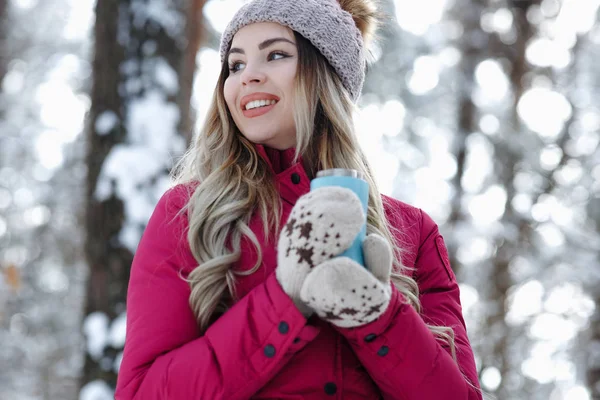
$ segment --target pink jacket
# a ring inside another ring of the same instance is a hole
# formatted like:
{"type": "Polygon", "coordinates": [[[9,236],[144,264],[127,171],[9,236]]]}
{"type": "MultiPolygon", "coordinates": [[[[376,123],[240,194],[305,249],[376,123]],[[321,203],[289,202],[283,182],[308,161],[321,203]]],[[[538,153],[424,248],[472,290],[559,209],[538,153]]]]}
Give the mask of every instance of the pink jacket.
{"type": "MultiPolygon", "coordinates": [[[[474,400],[483,398],[467,381],[478,388],[477,373],[459,303],[459,288],[449,262],[443,239],[435,223],[423,211],[390,198],[384,198],[387,217],[398,230],[404,264],[415,268],[414,276],[420,288],[421,314],[405,303],[401,294],[394,288],[390,306],[378,320],[362,327],[347,329],[337,328],[315,317],[305,319],[279,285],[274,274],[276,266],[276,244],[265,241],[258,217],[251,221],[251,226],[262,245],[264,260],[259,270],[248,276],[239,277],[236,288],[239,300],[201,336],[188,303],[190,288],[180,275],[186,276],[196,265],[186,240],[187,216],[178,214],[189,196],[187,186],[177,186],[166,193],[158,203],[139,245],[132,267],[127,299],[127,335],[116,391],[116,400],[261,399],[330,399],[474,400]],[[449,354],[449,348],[437,341],[424,323],[454,327],[458,366],[449,354]]],[[[289,165],[293,150],[279,152],[256,147],[276,172],[283,206],[282,222],[286,220],[297,199],[309,191],[309,180],[300,163],[289,165]]],[[[242,270],[250,269],[257,257],[250,243],[242,242],[243,255],[235,267],[242,270]]]]}

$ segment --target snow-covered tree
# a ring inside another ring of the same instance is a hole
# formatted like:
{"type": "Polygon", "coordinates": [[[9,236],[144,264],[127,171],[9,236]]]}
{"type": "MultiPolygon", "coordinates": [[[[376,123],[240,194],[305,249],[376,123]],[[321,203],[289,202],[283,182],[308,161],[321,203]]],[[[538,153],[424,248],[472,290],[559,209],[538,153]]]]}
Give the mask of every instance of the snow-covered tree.
{"type": "Polygon", "coordinates": [[[95,50],[87,154],[88,178],[86,214],[87,237],[85,249],[90,272],[87,288],[88,295],[83,326],[87,341],[86,360],[83,381],[82,396],[105,394],[110,399],[116,380],[125,334],[126,291],[132,258],[143,230],[158,199],[169,186],[169,172],[175,158],[184,152],[189,125],[191,91],[188,87],[193,76],[197,39],[200,12],[189,7],[199,2],[144,0],[121,0],[112,2],[98,1],[96,5],[95,50]],[[188,24],[188,14],[190,23],[197,25],[193,30],[188,24]]]}

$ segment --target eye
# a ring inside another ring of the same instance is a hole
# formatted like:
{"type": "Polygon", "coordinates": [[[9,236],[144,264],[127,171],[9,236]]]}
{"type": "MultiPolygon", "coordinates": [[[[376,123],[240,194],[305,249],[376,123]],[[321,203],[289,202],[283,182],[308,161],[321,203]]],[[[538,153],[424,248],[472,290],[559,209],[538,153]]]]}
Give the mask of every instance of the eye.
{"type": "Polygon", "coordinates": [[[289,55],[281,51],[275,51],[271,53],[270,53],[268,57],[269,60],[273,60],[284,59],[290,57],[289,55]]]}
{"type": "Polygon", "coordinates": [[[240,65],[243,65],[243,63],[238,61],[234,61],[234,62],[229,63],[229,69],[230,73],[235,74],[233,73],[239,72],[240,69],[239,68],[240,65]]]}
{"type": "MultiPolygon", "coordinates": [[[[288,58],[291,56],[290,55],[284,52],[280,51],[272,51],[268,56],[267,60],[270,61],[274,61],[282,59],[288,58]]],[[[229,63],[229,70],[231,74],[234,74],[240,71],[240,70],[244,68],[240,66],[245,66],[245,63],[244,63],[240,61],[233,61],[229,63]]]]}

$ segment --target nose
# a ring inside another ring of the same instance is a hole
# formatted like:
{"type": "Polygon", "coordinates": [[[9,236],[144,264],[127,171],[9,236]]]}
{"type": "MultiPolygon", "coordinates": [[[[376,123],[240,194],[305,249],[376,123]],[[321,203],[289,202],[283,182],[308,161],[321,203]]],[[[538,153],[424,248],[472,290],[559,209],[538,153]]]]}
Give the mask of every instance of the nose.
{"type": "Polygon", "coordinates": [[[243,85],[248,85],[252,83],[262,83],[266,80],[266,76],[260,69],[250,65],[246,65],[246,66],[241,73],[241,81],[243,85]]]}

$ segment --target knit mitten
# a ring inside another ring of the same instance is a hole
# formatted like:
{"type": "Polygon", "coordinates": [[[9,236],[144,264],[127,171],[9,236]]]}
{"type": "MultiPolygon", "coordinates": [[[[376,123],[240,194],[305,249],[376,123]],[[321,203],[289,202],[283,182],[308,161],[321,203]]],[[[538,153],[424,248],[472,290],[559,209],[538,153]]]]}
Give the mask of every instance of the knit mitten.
{"type": "Polygon", "coordinates": [[[300,298],[300,291],[305,279],[311,270],[326,260],[331,259],[348,249],[359,232],[364,222],[364,215],[361,203],[357,196],[350,190],[339,187],[324,187],[313,191],[301,197],[293,208],[286,224],[280,234],[277,251],[278,259],[278,265],[276,269],[276,277],[283,289],[291,298],[303,314],[308,317],[313,312],[300,298]]]}
{"type": "Polygon", "coordinates": [[[391,296],[390,279],[393,259],[391,247],[384,238],[375,234],[369,234],[363,243],[363,250],[366,268],[347,257],[341,257],[326,261],[313,269],[304,282],[301,292],[301,299],[322,318],[339,327],[348,328],[363,325],[375,320],[385,312],[389,304],[391,296]]]}

